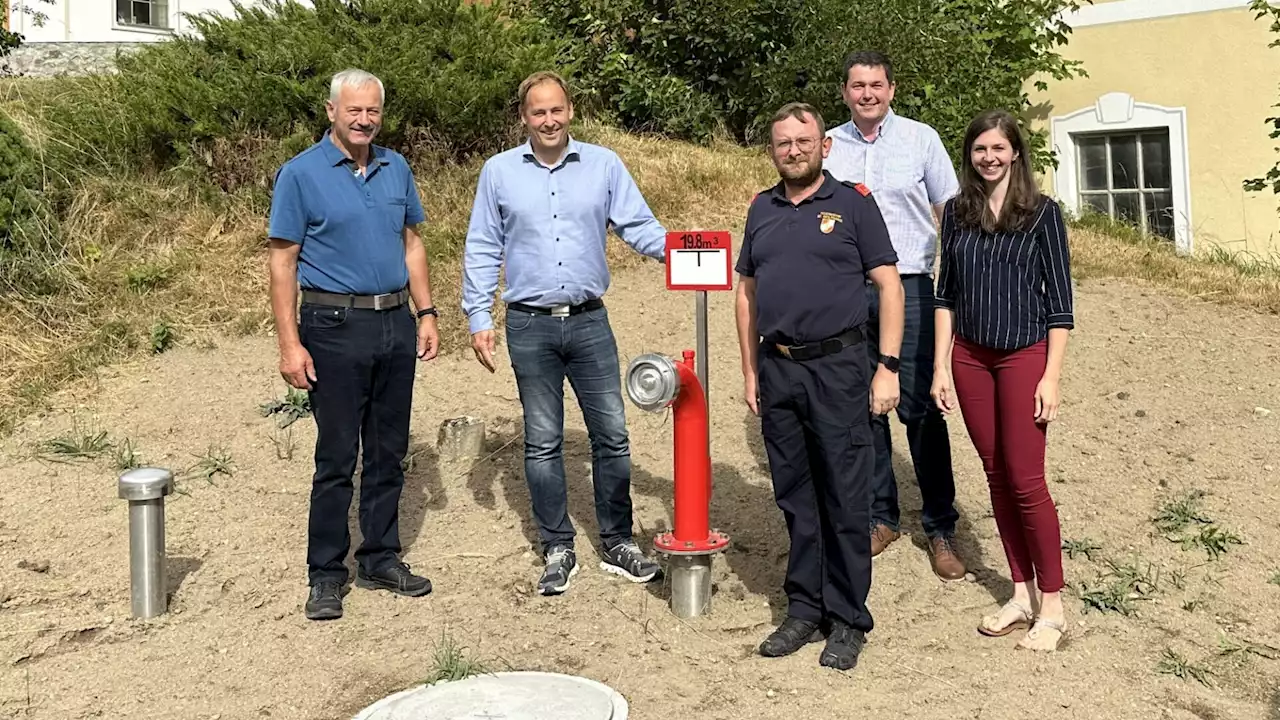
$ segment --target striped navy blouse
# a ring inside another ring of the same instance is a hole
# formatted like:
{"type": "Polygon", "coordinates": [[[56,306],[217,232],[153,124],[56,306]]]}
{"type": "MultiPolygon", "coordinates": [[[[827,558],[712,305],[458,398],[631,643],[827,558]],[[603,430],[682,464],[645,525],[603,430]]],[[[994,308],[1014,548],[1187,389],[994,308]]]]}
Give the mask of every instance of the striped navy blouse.
{"type": "Polygon", "coordinates": [[[965,340],[991,349],[1016,350],[1033,345],[1046,337],[1050,328],[1074,328],[1073,302],[1068,242],[1060,207],[1053,199],[1042,196],[1042,204],[1029,231],[989,233],[980,228],[960,227],[956,221],[953,198],[946,203],[942,219],[940,273],[936,294],[937,306],[953,310],[955,314],[954,332],[965,340]]]}

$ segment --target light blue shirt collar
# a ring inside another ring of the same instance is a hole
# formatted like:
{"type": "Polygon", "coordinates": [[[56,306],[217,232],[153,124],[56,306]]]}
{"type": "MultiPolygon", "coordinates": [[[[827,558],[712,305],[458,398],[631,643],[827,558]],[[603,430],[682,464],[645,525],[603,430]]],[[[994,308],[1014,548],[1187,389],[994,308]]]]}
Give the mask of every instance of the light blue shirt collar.
{"type": "MultiPolygon", "coordinates": [[[[876,137],[878,139],[884,135],[887,131],[891,131],[894,124],[894,119],[896,116],[891,106],[877,128],[876,137]]],[[[862,142],[870,143],[875,141],[868,141],[851,117],[850,127],[853,138],[862,142]]]]}
{"type": "MultiPolygon", "coordinates": [[[[571,160],[576,161],[580,161],[580,143],[570,135],[564,152],[559,162],[554,167],[548,168],[552,170],[557,169],[571,160]]],[[[523,156],[526,162],[533,162],[542,166],[542,163],[535,154],[531,139],[526,139],[525,143],[521,146],[523,156]]]]}

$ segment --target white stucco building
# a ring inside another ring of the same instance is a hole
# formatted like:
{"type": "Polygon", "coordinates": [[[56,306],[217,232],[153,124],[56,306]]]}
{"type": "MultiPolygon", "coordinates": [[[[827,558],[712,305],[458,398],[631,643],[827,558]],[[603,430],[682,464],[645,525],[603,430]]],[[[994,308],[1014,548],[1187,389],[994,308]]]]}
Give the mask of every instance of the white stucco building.
{"type": "MultiPolygon", "coordinates": [[[[26,44],[43,43],[133,43],[163,40],[175,33],[187,32],[191,29],[182,14],[199,14],[211,11],[233,16],[234,12],[231,0],[54,0],[52,4],[39,0],[10,0],[6,4],[8,29],[23,34],[26,44]],[[28,14],[19,9],[21,2],[48,17],[43,26],[37,27],[28,14]]],[[[242,4],[251,5],[253,0],[248,0],[242,4]]]]}

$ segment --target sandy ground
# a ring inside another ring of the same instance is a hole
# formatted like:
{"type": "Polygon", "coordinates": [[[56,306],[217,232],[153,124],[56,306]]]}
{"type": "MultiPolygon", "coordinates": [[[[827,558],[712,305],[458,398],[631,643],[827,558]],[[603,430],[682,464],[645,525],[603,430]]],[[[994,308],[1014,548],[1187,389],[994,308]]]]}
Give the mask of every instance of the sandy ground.
{"type": "MultiPolygon", "coordinates": [[[[520,410],[509,365],[491,377],[465,352],[420,368],[413,426],[414,463],[401,504],[405,560],[435,582],[434,594],[414,600],[354,588],[339,622],[304,620],[306,519],[314,426],[308,418],[293,425],[294,457],[278,460],[271,419],[258,415],[259,404],[283,395],[272,338],[225,340],[215,348],[185,349],[104,373],[99,383],[67,392],[57,413],[31,419],[3,446],[0,480],[0,716],[23,718],[347,718],[382,696],[421,681],[431,670],[434,647],[446,633],[492,669],[541,669],[575,673],[608,683],[627,696],[635,720],[862,716],[906,718],[1280,718],[1280,663],[1266,647],[1280,647],[1280,586],[1268,582],[1280,569],[1280,450],[1279,319],[1249,314],[1124,283],[1090,281],[1078,289],[1078,322],[1066,363],[1063,416],[1050,433],[1049,472],[1066,539],[1094,541],[1102,550],[1067,560],[1068,582],[1092,581],[1112,561],[1152,563],[1163,571],[1154,593],[1136,601],[1137,616],[1090,612],[1069,593],[1070,642],[1054,657],[1014,650],[1016,636],[994,641],[973,631],[981,615],[1006,599],[1010,585],[981,470],[959,417],[951,421],[963,545],[974,580],[946,585],[932,576],[919,534],[919,502],[899,425],[894,424],[905,529],[911,533],[876,560],[870,605],[877,624],[857,670],[847,675],[817,666],[818,644],[786,659],[761,659],[753,651],[784,610],[780,589],[788,541],[772,496],[757,425],[744,408],[729,294],[712,296],[713,522],[733,535],[733,545],[715,562],[716,592],[712,614],[685,622],[668,613],[663,585],[634,586],[597,570],[588,442],[580,414],[569,412],[566,457],[582,572],[568,595],[545,599],[530,593],[539,571],[521,466],[520,410]],[[35,444],[69,429],[74,421],[134,440],[145,461],[186,471],[213,445],[230,451],[235,474],[185,480],[168,505],[171,613],[148,623],[129,619],[127,512],[109,458],[65,465],[34,458],[35,444]],[[1204,490],[1203,511],[1245,541],[1216,561],[1158,535],[1150,521],[1160,503],[1192,488],[1204,490]],[[470,468],[438,462],[434,448],[441,421],[464,413],[487,420],[489,458],[470,468]],[[1206,684],[1157,671],[1166,649],[1211,672],[1206,684]],[[1223,653],[1223,642],[1253,650],[1223,653]]],[[[678,352],[693,345],[693,297],[664,292],[660,268],[649,264],[616,277],[608,301],[624,364],[642,351],[678,352]]],[[[647,538],[671,520],[670,415],[643,413],[630,405],[637,529],[647,538]]]]}

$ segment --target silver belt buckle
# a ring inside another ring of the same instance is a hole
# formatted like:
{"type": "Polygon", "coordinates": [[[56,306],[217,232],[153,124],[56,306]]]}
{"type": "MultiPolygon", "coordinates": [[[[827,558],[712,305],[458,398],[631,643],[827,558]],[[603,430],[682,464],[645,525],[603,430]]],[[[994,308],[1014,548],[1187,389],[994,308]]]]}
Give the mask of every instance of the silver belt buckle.
{"type": "Polygon", "coordinates": [[[568,317],[570,314],[570,310],[571,306],[567,304],[562,305],[558,305],[550,307],[550,313],[552,317],[568,317]]]}
{"type": "MultiPolygon", "coordinates": [[[[379,311],[384,309],[384,305],[384,301],[393,301],[398,297],[398,293],[390,293],[377,295],[373,296],[374,310],[379,311]]],[[[389,303],[385,307],[390,307],[389,303]]]]}

